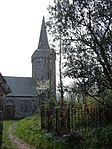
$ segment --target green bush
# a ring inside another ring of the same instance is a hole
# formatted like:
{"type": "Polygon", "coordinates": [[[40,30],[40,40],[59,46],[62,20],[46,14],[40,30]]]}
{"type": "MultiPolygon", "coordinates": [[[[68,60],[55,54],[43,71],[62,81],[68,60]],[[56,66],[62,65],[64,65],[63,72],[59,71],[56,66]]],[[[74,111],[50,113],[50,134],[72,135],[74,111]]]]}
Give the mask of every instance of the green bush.
{"type": "Polygon", "coordinates": [[[112,126],[110,125],[111,126],[104,127],[100,127],[92,130],[92,132],[89,132],[89,133],[85,135],[85,140],[86,140],[85,144],[85,148],[90,149],[97,149],[95,148],[102,149],[110,149],[112,146],[112,126]]]}

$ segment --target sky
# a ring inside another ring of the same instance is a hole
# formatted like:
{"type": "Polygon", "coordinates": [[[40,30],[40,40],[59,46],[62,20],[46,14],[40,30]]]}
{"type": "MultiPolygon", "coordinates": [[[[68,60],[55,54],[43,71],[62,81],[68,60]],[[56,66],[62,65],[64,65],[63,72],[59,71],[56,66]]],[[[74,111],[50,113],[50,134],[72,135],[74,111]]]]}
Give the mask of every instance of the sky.
{"type": "Polygon", "coordinates": [[[54,0],[0,0],[0,72],[1,72],[3,76],[12,76],[27,77],[31,77],[32,75],[32,71],[31,56],[33,53],[37,48],[40,34],[40,30],[43,16],[47,17],[47,8],[48,4],[52,4],[54,0]]]}

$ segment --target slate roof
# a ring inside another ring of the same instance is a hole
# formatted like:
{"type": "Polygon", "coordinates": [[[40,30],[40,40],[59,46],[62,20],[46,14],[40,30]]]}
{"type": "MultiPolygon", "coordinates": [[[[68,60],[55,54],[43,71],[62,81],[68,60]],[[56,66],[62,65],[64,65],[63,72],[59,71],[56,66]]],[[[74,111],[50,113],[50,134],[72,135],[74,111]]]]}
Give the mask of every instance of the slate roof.
{"type": "Polygon", "coordinates": [[[28,77],[14,77],[10,76],[12,77],[8,76],[4,76],[5,79],[7,83],[10,87],[12,91],[13,92],[7,95],[10,96],[37,96],[37,94],[34,82],[32,78],[28,77]]]}

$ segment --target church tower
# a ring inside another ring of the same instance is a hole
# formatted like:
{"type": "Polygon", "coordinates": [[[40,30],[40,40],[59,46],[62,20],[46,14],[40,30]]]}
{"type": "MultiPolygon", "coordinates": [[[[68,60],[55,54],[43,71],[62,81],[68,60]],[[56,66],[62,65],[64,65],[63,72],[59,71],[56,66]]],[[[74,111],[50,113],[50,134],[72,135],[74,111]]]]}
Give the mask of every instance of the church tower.
{"type": "Polygon", "coordinates": [[[32,77],[35,81],[37,85],[39,82],[44,83],[48,82],[49,86],[48,93],[47,93],[48,98],[55,98],[56,94],[56,81],[55,66],[56,54],[54,50],[50,49],[49,45],[48,40],[46,29],[44,17],[43,17],[41,29],[39,41],[37,51],[36,49],[32,56],[32,77]]]}

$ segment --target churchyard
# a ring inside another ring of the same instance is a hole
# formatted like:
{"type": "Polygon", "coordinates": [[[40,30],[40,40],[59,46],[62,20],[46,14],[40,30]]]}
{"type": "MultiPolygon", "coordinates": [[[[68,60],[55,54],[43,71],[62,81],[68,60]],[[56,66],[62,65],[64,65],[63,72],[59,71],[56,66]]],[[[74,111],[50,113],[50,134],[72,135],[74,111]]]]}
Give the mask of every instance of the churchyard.
{"type": "Polygon", "coordinates": [[[92,107],[85,108],[83,107],[78,107],[76,108],[72,106],[64,105],[63,108],[58,106],[54,107],[48,106],[44,107],[42,106],[40,111],[29,117],[21,119],[22,120],[12,120],[4,121],[3,138],[3,149],[4,149],[8,146],[14,149],[16,149],[16,148],[13,141],[13,144],[12,141],[9,136],[9,129],[12,125],[14,126],[12,130],[13,131],[13,135],[22,140],[32,147],[36,148],[53,149],[51,148],[60,149],[72,149],[70,148],[77,149],[83,148],[85,149],[92,148],[90,149],[103,148],[107,149],[110,148],[112,144],[111,139],[112,141],[112,125],[111,110],[110,110],[104,106],[92,107]]]}

